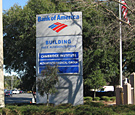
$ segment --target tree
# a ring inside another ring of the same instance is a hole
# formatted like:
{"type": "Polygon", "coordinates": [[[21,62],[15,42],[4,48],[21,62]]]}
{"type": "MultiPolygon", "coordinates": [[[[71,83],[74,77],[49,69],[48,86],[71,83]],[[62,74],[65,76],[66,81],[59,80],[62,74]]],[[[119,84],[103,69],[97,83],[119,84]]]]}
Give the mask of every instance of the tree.
{"type": "MultiPolygon", "coordinates": [[[[92,76],[93,72],[99,69],[100,69],[102,74],[104,74],[104,79],[111,85],[115,86],[119,84],[119,61],[119,21],[121,21],[122,23],[122,30],[123,50],[123,57],[126,57],[127,61],[127,71],[128,75],[134,71],[135,71],[134,66],[134,56],[132,57],[134,50],[134,33],[135,35],[134,26],[135,23],[134,18],[134,11],[135,2],[130,0],[131,1],[127,1],[129,12],[128,11],[128,16],[130,20],[131,25],[128,24],[123,18],[119,20],[119,12],[118,10],[119,6],[118,1],[114,0],[109,0],[106,2],[95,2],[95,0],[83,0],[78,2],[78,0],[73,0],[70,2],[76,4],[76,8],[72,7],[77,10],[79,10],[78,9],[83,11],[83,32],[84,56],[84,64],[83,62],[84,68],[84,80],[86,80],[87,81],[89,77],[87,76],[92,76]]],[[[91,88],[92,84],[86,84],[91,88]]]]}
{"type": "Polygon", "coordinates": [[[48,107],[49,99],[49,94],[53,94],[57,92],[56,85],[58,82],[58,70],[59,72],[58,67],[57,65],[52,66],[50,65],[46,65],[45,69],[41,72],[42,78],[38,78],[36,85],[37,85],[38,91],[41,96],[44,96],[46,93],[47,97],[47,105],[48,107]]]}
{"type": "Polygon", "coordinates": [[[16,4],[8,10],[3,12],[4,30],[3,28],[4,34],[4,61],[5,69],[9,72],[12,70],[18,73],[21,78],[21,82],[20,87],[23,89],[31,90],[34,83],[35,83],[36,79],[36,33],[36,15],[39,14],[55,13],[56,12],[70,11],[70,8],[66,5],[62,3],[56,3],[52,2],[49,0],[29,0],[27,4],[22,9],[21,6],[16,5],[16,4]]]}
{"type": "MultiPolygon", "coordinates": [[[[105,14],[98,8],[100,7],[94,8],[96,7],[91,7],[85,11],[86,13],[84,17],[83,18],[83,23],[84,27],[83,31],[84,45],[84,51],[83,55],[84,61],[83,66],[84,64],[84,81],[86,81],[90,79],[92,81],[94,78],[88,76],[93,76],[94,71],[95,72],[95,76],[97,79],[97,80],[93,82],[99,82],[98,81],[98,76],[99,76],[98,72],[101,74],[99,78],[99,81],[101,81],[100,79],[107,82],[111,82],[110,77],[114,76],[113,72],[114,73],[119,74],[119,54],[119,50],[116,50],[116,46],[117,48],[119,44],[115,41],[115,40],[117,36],[113,34],[118,31],[117,30],[118,26],[117,28],[113,28],[113,24],[116,25],[117,25],[118,22],[113,21],[116,20],[111,16],[109,17],[108,15],[110,14],[105,14]],[[97,73],[97,77],[96,75],[97,73]]],[[[94,83],[92,82],[90,83],[92,84],[84,82],[90,89],[91,86],[92,88],[94,83]]],[[[87,95],[87,87],[86,90],[85,95],[87,95]]],[[[99,86],[95,86],[97,87],[101,87],[100,83],[99,86]]],[[[120,82],[114,82],[117,84],[120,82]]]]}
{"type": "MultiPolygon", "coordinates": [[[[135,15],[135,11],[134,9],[135,5],[135,1],[131,0],[127,0],[128,15],[131,25],[127,24],[123,17],[120,21],[117,14],[119,14],[118,7],[118,0],[108,0],[108,2],[95,2],[95,0],[71,0],[67,2],[66,0],[29,0],[27,5],[23,9],[19,6],[15,5],[8,10],[4,12],[3,16],[4,22],[4,61],[7,71],[13,69],[19,73],[20,71],[24,73],[22,74],[20,73],[22,81],[21,87],[31,89],[35,81],[36,74],[35,70],[36,66],[36,40],[35,36],[36,32],[35,15],[38,14],[43,14],[59,12],[78,11],[82,11],[83,17],[83,34],[84,64],[83,62],[84,68],[84,82],[87,78],[91,79],[92,78],[87,76],[93,76],[94,70],[96,74],[99,69],[104,79],[111,84],[115,86],[119,84],[119,29],[119,21],[123,22],[122,23],[122,30],[123,52],[123,57],[126,57],[127,63],[127,68],[125,76],[128,77],[130,73],[135,72],[135,65],[133,64],[135,61],[134,56],[135,52],[135,33],[134,29],[135,19],[134,21],[135,15]],[[29,86],[26,84],[30,84],[29,86]]],[[[88,88],[93,84],[87,84],[88,88]]]]}
{"type": "Polygon", "coordinates": [[[90,87],[90,89],[94,89],[94,97],[96,97],[96,91],[97,89],[101,89],[106,83],[105,78],[104,80],[104,75],[101,71],[100,68],[99,70],[95,70],[90,74],[88,75],[84,82],[86,84],[84,85],[89,85],[90,87]]]}
{"type": "Polygon", "coordinates": [[[19,88],[20,83],[20,79],[16,76],[4,76],[4,82],[5,80],[4,84],[5,88],[9,89],[18,88],[19,88]]]}

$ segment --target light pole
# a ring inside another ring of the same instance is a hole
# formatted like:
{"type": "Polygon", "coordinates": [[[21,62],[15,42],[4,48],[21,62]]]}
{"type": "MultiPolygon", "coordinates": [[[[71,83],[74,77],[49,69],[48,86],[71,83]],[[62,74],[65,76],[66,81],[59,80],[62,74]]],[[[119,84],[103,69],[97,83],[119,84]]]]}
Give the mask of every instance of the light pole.
{"type": "Polygon", "coordinates": [[[3,20],[2,15],[2,0],[0,0],[0,107],[5,107],[4,96],[4,81],[3,68],[3,22],[2,18],[3,20]]]}
{"type": "MultiPolygon", "coordinates": [[[[120,85],[122,88],[122,38],[121,25],[121,21],[119,21],[119,27],[120,41],[120,85]]],[[[121,3],[120,5],[121,1],[122,0],[119,0],[119,20],[121,20],[121,3]]],[[[105,2],[109,0],[107,0],[95,0],[95,2],[105,2]]]]}
{"type": "MultiPolygon", "coordinates": [[[[119,23],[119,27],[120,31],[119,29],[120,39],[120,85],[122,88],[122,39],[121,26],[121,21],[119,23]]],[[[121,5],[119,2],[119,20],[121,20],[121,5]]],[[[121,0],[118,1],[121,2],[121,0]]]]}

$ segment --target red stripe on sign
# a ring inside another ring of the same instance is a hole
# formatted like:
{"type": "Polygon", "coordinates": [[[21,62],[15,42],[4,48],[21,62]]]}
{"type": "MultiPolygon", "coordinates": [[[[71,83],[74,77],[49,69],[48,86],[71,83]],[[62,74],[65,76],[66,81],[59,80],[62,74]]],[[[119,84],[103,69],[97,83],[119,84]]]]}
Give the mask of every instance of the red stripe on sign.
{"type": "Polygon", "coordinates": [[[57,25],[60,25],[62,23],[57,22],[53,24],[57,25]]]}
{"type": "Polygon", "coordinates": [[[56,30],[57,33],[63,29],[64,28],[68,26],[66,25],[63,26],[56,30]]]}
{"type": "Polygon", "coordinates": [[[59,25],[52,30],[55,30],[64,25],[66,24],[61,24],[59,25]]]}

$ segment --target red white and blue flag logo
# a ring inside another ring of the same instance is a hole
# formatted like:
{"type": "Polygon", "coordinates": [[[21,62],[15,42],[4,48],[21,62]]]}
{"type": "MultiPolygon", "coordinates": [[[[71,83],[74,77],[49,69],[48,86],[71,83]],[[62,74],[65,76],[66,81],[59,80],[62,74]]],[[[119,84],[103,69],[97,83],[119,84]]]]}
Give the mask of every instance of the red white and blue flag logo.
{"type": "Polygon", "coordinates": [[[49,28],[50,28],[56,32],[57,32],[57,33],[63,29],[68,26],[68,25],[57,22],[53,24],[48,27],[49,28]]]}

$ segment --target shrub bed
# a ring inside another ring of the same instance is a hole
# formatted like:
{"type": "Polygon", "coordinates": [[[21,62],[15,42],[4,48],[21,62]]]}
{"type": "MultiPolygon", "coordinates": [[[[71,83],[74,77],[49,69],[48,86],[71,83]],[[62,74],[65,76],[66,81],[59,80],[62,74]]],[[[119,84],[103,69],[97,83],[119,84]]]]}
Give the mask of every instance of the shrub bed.
{"type": "Polygon", "coordinates": [[[91,97],[84,97],[84,101],[92,101],[94,99],[91,97]]]}
{"type": "Polygon", "coordinates": [[[94,97],[95,102],[96,101],[99,101],[100,99],[100,97],[94,97]]]}
{"type": "Polygon", "coordinates": [[[74,106],[71,104],[62,104],[55,106],[48,105],[50,106],[42,105],[29,105],[31,104],[25,105],[6,105],[6,107],[4,108],[0,108],[0,115],[134,115],[135,113],[135,105],[125,105],[115,106],[117,105],[112,106],[108,106],[103,104],[104,103],[96,102],[90,102],[87,104],[74,106]]]}
{"type": "Polygon", "coordinates": [[[106,96],[102,96],[102,99],[107,102],[110,101],[110,97],[106,96]]]}
{"type": "Polygon", "coordinates": [[[116,102],[116,97],[114,96],[109,98],[111,99],[110,100],[114,102],[115,100],[116,102]]]}

